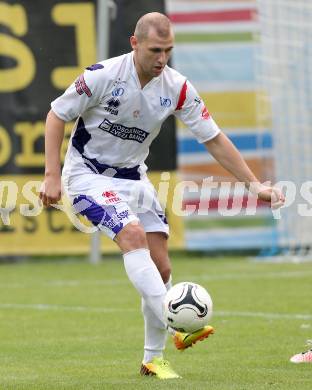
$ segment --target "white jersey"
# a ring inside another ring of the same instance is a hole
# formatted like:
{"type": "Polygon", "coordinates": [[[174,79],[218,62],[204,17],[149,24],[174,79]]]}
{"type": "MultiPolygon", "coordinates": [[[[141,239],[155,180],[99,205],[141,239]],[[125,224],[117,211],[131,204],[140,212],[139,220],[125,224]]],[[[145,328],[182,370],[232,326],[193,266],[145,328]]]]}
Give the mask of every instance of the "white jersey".
{"type": "Polygon", "coordinates": [[[158,134],[161,126],[167,117],[173,114],[181,120],[191,131],[200,143],[207,141],[215,137],[220,131],[210,115],[195,89],[181,74],[166,65],[160,76],[154,78],[142,89],[134,65],[133,52],[124,55],[106,60],[87,68],[63,94],[51,103],[52,109],[59,118],[67,122],[77,118],[74,130],[70,140],[62,175],[68,177],[92,172],[105,173],[109,167],[117,168],[118,172],[116,176],[137,180],[147,171],[144,162],[149,152],[150,144],[158,134]]]}

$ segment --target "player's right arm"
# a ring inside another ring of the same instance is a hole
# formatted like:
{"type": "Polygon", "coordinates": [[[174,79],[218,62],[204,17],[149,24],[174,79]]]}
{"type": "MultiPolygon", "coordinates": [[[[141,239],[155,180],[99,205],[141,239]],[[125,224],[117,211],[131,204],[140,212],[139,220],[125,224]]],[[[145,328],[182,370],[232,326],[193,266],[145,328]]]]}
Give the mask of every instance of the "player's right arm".
{"type": "Polygon", "coordinates": [[[61,169],[60,152],[64,134],[65,123],[73,120],[90,108],[98,104],[105,89],[106,77],[102,73],[104,66],[100,64],[96,64],[86,69],[67,89],[63,94],[51,103],[52,108],[47,116],[45,134],[45,178],[39,196],[45,206],[48,206],[55,203],[61,199],[61,169]]]}
{"type": "Polygon", "coordinates": [[[61,169],[60,152],[62,143],[64,136],[64,132],[65,122],[61,119],[52,111],[51,109],[47,115],[45,133],[45,175],[43,184],[39,196],[45,206],[48,206],[58,202],[61,197],[61,169]]]}

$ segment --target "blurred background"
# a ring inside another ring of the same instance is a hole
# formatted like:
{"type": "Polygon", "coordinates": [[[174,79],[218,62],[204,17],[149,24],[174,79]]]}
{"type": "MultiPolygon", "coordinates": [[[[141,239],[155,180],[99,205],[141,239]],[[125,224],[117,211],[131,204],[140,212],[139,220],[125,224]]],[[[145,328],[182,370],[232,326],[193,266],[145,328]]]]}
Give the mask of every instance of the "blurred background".
{"type": "MultiPolygon", "coordinates": [[[[147,1],[107,0],[100,1],[14,0],[0,2],[0,191],[1,207],[0,230],[0,256],[39,254],[89,254],[91,237],[78,231],[64,212],[53,208],[43,210],[32,216],[44,170],[44,120],[52,102],[89,65],[103,59],[130,51],[129,38],[139,17],[149,11],[166,12],[173,23],[176,37],[176,43],[170,65],[186,76],[195,86],[212,116],[241,152],[249,165],[261,181],[292,181],[294,186],[286,186],[293,201],[292,206],[288,206],[279,214],[273,214],[269,206],[252,197],[240,186],[235,186],[234,179],[214,161],[181,123],[172,118],[168,119],[158,139],[154,142],[148,162],[150,176],[156,187],[170,177],[169,199],[166,210],[172,232],[170,247],[176,249],[215,251],[255,251],[261,255],[290,254],[308,257],[311,248],[310,187],[308,181],[311,177],[311,57],[311,6],[308,1],[267,0],[221,1],[151,0],[147,1]],[[176,216],[171,207],[175,185],[183,180],[192,181],[198,185],[198,191],[184,189],[179,207],[185,216],[176,216]],[[300,198],[307,215],[298,214],[300,198]],[[306,182],[305,194],[298,192],[306,182]],[[189,206],[196,212],[187,213],[189,206]],[[170,172],[168,176],[161,176],[163,172],[170,172]],[[221,185],[221,181],[233,183],[221,185]]],[[[101,238],[100,253],[111,252],[117,249],[108,239],[101,238]]],[[[62,150],[63,158],[73,123],[66,126],[66,137],[62,150]]]]}

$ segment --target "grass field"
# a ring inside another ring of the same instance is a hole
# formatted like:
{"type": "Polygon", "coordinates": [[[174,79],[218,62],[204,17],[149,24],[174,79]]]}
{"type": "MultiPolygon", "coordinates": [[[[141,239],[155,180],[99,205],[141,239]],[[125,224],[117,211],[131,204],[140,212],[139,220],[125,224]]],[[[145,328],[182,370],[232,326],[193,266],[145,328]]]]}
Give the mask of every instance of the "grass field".
{"type": "Polygon", "coordinates": [[[140,312],[140,301],[136,292],[125,276],[122,262],[114,258],[105,260],[95,267],[84,261],[40,261],[0,265],[0,390],[23,389],[33,390],[42,389],[198,389],[221,390],[294,389],[307,390],[312,388],[312,365],[294,365],[289,362],[289,356],[305,348],[306,339],[312,339],[312,264],[273,264],[257,263],[241,258],[208,258],[196,256],[176,255],[172,258],[175,282],[187,280],[197,282],[205,286],[213,296],[215,313],[212,322],[216,330],[215,335],[184,352],[176,351],[169,339],[166,356],[184,379],[163,382],[152,378],[141,378],[138,373],[142,356],[143,334],[143,322],[140,312]]]}

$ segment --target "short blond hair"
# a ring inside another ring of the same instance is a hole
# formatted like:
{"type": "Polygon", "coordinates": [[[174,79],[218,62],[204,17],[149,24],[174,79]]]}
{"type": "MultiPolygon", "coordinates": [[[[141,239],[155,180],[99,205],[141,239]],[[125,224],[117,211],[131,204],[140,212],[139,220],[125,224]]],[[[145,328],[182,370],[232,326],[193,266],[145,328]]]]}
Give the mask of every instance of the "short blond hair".
{"type": "Polygon", "coordinates": [[[137,23],[135,28],[134,35],[139,41],[146,39],[151,28],[155,29],[158,36],[165,38],[169,36],[172,32],[172,28],[171,23],[168,17],[161,13],[156,12],[152,12],[144,15],[139,19],[137,23]]]}

